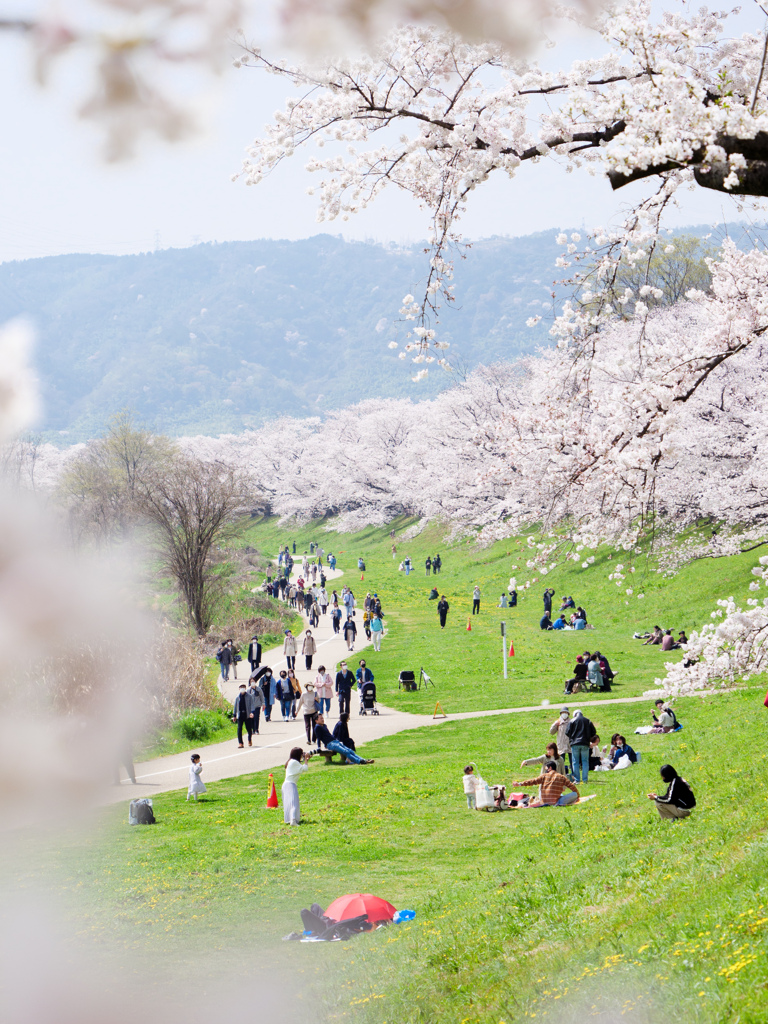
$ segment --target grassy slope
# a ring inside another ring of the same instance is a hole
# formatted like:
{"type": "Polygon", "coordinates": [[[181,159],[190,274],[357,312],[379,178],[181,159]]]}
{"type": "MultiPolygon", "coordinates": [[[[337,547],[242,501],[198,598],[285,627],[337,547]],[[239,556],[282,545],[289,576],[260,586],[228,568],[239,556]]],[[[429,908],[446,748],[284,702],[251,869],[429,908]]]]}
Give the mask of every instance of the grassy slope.
{"type": "MultiPolygon", "coordinates": [[[[636,738],[644,762],[627,772],[591,776],[597,799],[570,810],[474,814],[466,811],[461,786],[461,767],[473,759],[490,782],[520,778],[519,760],[542,751],[553,711],[447,723],[378,741],[365,749],[377,762],[371,769],[313,766],[301,784],[304,826],[288,831],[277,813],[265,810],[266,772],[212,784],[206,802],[186,804],[183,791],[156,797],[157,826],[128,829],[123,806],[104,811],[102,832],[58,844],[62,890],[79,894],[82,929],[108,949],[139,948],[141,956],[192,972],[197,949],[205,949],[205,971],[213,976],[231,963],[233,948],[270,950],[311,1002],[295,1021],[351,1020],[363,1024],[497,1024],[530,1019],[611,1021],[762,1022],[768,1017],[766,966],[768,818],[764,795],[766,756],[754,741],[765,712],[755,690],[677,702],[682,734],[636,738]],[[316,900],[324,905],[344,891],[371,891],[418,912],[416,923],[328,948],[279,943],[279,937],[299,926],[298,910],[316,900]],[[700,803],[692,818],[680,823],[660,823],[644,794],[658,787],[658,767],[668,759],[693,783],[700,803]]],[[[582,635],[548,636],[536,630],[540,603],[529,596],[517,611],[515,676],[504,685],[495,654],[499,612],[487,610],[469,636],[457,614],[443,637],[437,633],[422,574],[406,580],[393,571],[386,530],[335,539],[317,530],[326,548],[334,544],[351,579],[359,550],[368,560],[368,579],[384,597],[392,634],[375,667],[383,698],[426,710],[436,697],[396,694],[397,669],[423,662],[439,682],[438,695],[450,710],[556,699],[565,644],[581,647],[582,635]]],[[[612,605],[606,566],[552,576],[557,591],[571,592],[601,627],[594,636],[621,670],[619,693],[639,693],[653,681],[660,653],[627,640],[636,626],[657,619],[691,628],[704,620],[717,594],[745,596],[753,556],[693,565],[671,581],[645,580],[645,605],[612,605]]],[[[500,593],[514,563],[508,542],[481,554],[466,546],[441,550],[447,568],[440,581],[454,606],[466,605],[475,577],[487,593],[500,593]]],[[[645,705],[608,706],[591,713],[604,739],[649,718],[645,705]]],[[[255,527],[249,540],[267,550],[287,534],[268,523],[255,527]]],[[[408,547],[415,561],[434,548],[435,536],[423,536],[408,547]]],[[[35,884],[35,869],[30,865],[24,884],[35,884]]]]}
{"type": "MultiPolygon", "coordinates": [[[[124,825],[125,807],[108,810],[103,835],[64,853],[67,887],[85,894],[88,909],[82,926],[100,940],[143,945],[145,956],[174,961],[182,957],[192,928],[210,974],[227,961],[233,948],[270,947],[299,924],[298,910],[315,900],[324,905],[344,891],[372,891],[419,913],[413,925],[358,938],[353,944],[318,948],[291,944],[275,947],[282,967],[301,973],[323,994],[302,1020],[353,1020],[362,1024],[426,1021],[435,1023],[589,1019],[643,1021],[765,1021],[768,996],[764,984],[768,919],[765,771],[767,755],[754,752],[754,726],[764,713],[757,691],[681,702],[682,734],[636,738],[644,762],[627,772],[591,776],[596,799],[576,808],[487,815],[466,811],[461,785],[461,766],[474,758],[487,780],[519,779],[519,760],[541,750],[551,715],[544,712],[444,724],[382,740],[366,748],[377,759],[374,768],[312,767],[300,784],[305,823],[300,829],[286,830],[278,813],[265,810],[266,773],[213,784],[206,802],[186,804],[183,791],[156,797],[157,826],[133,830],[124,825]],[[662,824],[644,794],[657,786],[659,765],[671,760],[695,787],[700,804],[690,820],[662,824]]],[[[604,736],[647,717],[639,706],[607,706],[593,717],[604,736]]]]}
{"type": "Polygon", "coordinates": [[[689,631],[708,621],[717,596],[731,594],[745,602],[757,553],[726,559],[695,562],[670,580],[645,570],[645,559],[636,557],[637,570],[620,589],[607,578],[619,558],[608,559],[608,550],[595,551],[596,561],[586,570],[572,563],[551,573],[522,595],[517,609],[495,608],[513,573],[520,583],[532,575],[524,568],[528,555],[525,539],[500,542],[482,551],[465,542],[445,548],[442,528],[429,527],[407,545],[398,540],[398,558],[392,561],[389,530],[369,529],[353,535],[328,533],[320,525],[284,528],[267,519],[249,529],[246,541],[266,552],[277,551],[278,545],[296,539],[299,554],[314,540],[338,554],[339,564],[361,604],[367,590],[380,593],[389,631],[379,655],[369,649],[364,655],[375,673],[379,699],[405,710],[431,713],[438,698],[448,713],[532,704],[548,698],[554,704],[562,695],[564,678],[570,678],[575,656],[587,647],[604,651],[618,675],[612,696],[635,696],[654,686],[666,660],[678,660],[679,652],[665,658],[657,647],[644,647],[632,638],[633,632],[659,624],[689,631]],[[543,632],[538,628],[544,585],[555,587],[558,607],[561,594],[571,594],[585,608],[596,629],[579,632],[543,632]],[[426,578],[423,566],[426,556],[440,550],[444,567],[436,581],[451,607],[445,632],[440,630],[434,601],[427,600],[433,577],[426,578]],[[438,687],[408,695],[397,689],[399,670],[424,666],[438,687]],[[507,623],[516,651],[507,681],[503,680],[500,629],[502,617],[507,623]],[[475,580],[482,588],[482,615],[472,618],[472,632],[465,631],[475,580]],[[397,564],[409,552],[417,569],[408,577],[397,571],[397,564]],[[356,568],[358,554],[366,560],[365,580],[361,582],[356,568]],[[623,593],[627,586],[646,596],[641,600],[623,593]]]}

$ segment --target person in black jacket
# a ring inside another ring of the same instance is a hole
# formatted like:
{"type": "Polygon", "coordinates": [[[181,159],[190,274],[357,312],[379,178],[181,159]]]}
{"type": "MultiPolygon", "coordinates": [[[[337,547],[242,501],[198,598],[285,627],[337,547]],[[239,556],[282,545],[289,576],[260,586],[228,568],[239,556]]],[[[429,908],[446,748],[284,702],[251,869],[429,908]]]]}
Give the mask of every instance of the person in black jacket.
{"type": "Polygon", "coordinates": [[[340,716],[345,713],[349,715],[351,691],[355,683],[355,677],[351,671],[347,667],[346,662],[341,662],[339,672],[337,672],[335,683],[335,691],[338,697],[339,703],[339,712],[340,716]]]}
{"type": "Polygon", "coordinates": [[[254,635],[251,640],[249,646],[247,656],[251,669],[252,674],[261,663],[262,647],[258,640],[258,636],[254,635]]]}
{"type": "Polygon", "coordinates": [[[571,694],[575,691],[576,684],[582,684],[586,682],[588,671],[582,655],[577,656],[573,672],[573,678],[565,681],[565,694],[571,694]]]}
{"type": "Polygon", "coordinates": [[[572,719],[564,728],[571,747],[572,761],[572,769],[577,783],[587,784],[589,768],[589,743],[597,734],[594,724],[582,714],[581,710],[575,710],[572,719]]]}
{"type": "Polygon", "coordinates": [[[246,691],[246,685],[243,681],[240,685],[238,694],[235,699],[233,713],[233,720],[237,725],[238,748],[243,748],[243,725],[245,725],[248,738],[248,745],[252,747],[252,736],[255,708],[254,696],[246,691]]]}
{"type": "Polygon", "coordinates": [[[221,676],[224,681],[228,681],[230,668],[233,664],[233,652],[232,647],[225,643],[220,646],[216,654],[221,666],[221,676]]]}
{"type": "Polygon", "coordinates": [[[680,777],[671,765],[663,765],[660,770],[661,779],[668,785],[666,793],[662,797],[654,793],[648,793],[648,799],[653,800],[660,817],[664,819],[678,819],[690,816],[692,810],[696,805],[695,797],[691,788],[685,780],[680,777]]]}
{"type": "Polygon", "coordinates": [[[449,604],[444,594],[442,595],[438,603],[437,608],[441,628],[445,628],[447,616],[449,609],[449,604]]]}
{"type": "Polygon", "coordinates": [[[315,722],[315,734],[318,747],[321,743],[325,746],[327,750],[339,753],[349,762],[356,764],[374,764],[373,759],[366,759],[362,758],[353,750],[334,738],[330,731],[324,723],[324,718],[321,714],[317,714],[315,722]]]}
{"type": "Polygon", "coordinates": [[[544,611],[547,616],[551,617],[552,605],[552,598],[555,593],[554,589],[549,589],[549,588],[544,591],[543,597],[544,607],[544,611]]]}
{"type": "Polygon", "coordinates": [[[349,714],[342,714],[334,727],[332,735],[333,739],[337,741],[352,751],[356,751],[356,746],[354,740],[350,737],[348,728],[349,714]]]}

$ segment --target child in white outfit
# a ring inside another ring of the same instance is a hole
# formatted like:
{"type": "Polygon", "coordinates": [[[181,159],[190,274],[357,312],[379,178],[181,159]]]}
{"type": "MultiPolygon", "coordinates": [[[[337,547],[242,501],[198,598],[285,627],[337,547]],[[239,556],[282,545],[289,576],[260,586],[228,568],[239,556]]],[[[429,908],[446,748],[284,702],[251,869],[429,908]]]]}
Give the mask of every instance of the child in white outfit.
{"type": "Polygon", "coordinates": [[[189,783],[187,800],[193,795],[196,803],[198,794],[202,794],[207,792],[206,788],[200,777],[202,772],[203,767],[199,754],[194,754],[190,756],[192,763],[189,770],[189,783]]]}
{"type": "Polygon", "coordinates": [[[476,798],[477,778],[474,773],[474,767],[471,765],[467,765],[464,770],[463,779],[464,791],[466,795],[468,809],[476,809],[476,798]]]}

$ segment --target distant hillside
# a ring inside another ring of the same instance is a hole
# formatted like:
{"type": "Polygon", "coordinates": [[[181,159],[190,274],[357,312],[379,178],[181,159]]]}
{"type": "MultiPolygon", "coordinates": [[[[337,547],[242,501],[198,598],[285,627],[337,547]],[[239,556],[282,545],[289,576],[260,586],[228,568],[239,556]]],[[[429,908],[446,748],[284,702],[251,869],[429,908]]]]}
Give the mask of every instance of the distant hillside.
{"type": "MultiPolygon", "coordinates": [[[[424,385],[411,383],[412,363],[399,361],[386,342],[404,339],[406,326],[396,321],[403,296],[423,283],[427,259],[421,246],[401,248],[320,235],[306,240],[211,244],[131,256],[71,255],[0,264],[0,322],[23,313],[33,318],[38,330],[37,365],[45,403],[45,418],[39,427],[47,439],[67,443],[98,435],[114,412],[129,406],[150,428],[173,435],[235,432],[281,414],[316,415],[370,397],[410,396],[423,399],[450,385],[454,378],[435,368],[424,385]]],[[[450,343],[449,360],[463,370],[501,359],[510,360],[548,343],[547,320],[532,330],[524,325],[530,315],[552,311],[551,282],[561,274],[553,265],[560,251],[554,230],[518,238],[493,238],[474,243],[455,273],[457,308],[445,310],[439,332],[450,343]]],[[[685,229],[703,235],[707,228],[685,229]]]]}
{"type": "MultiPolygon", "coordinates": [[[[369,397],[411,395],[420,399],[452,383],[452,378],[437,368],[425,386],[411,383],[412,364],[402,362],[387,347],[388,340],[404,338],[405,325],[396,323],[402,298],[423,280],[426,262],[422,247],[402,248],[350,242],[322,234],[307,240],[212,244],[131,256],[73,255],[0,264],[0,322],[22,313],[31,316],[38,329],[37,365],[45,402],[44,434],[51,439],[77,441],[99,433],[111,415],[128,405],[153,429],[173,434],[234,432],[280,414],[313,415],[369,397]]],[[[493,239],[475,243],[456,271],[457,308],[445,311],[440,334],[452,343],[449,357],[463,367],[515,357],[547,342],[546,328],[526,329],[524,320],[548,306],[558,250],[551,231],[519,239],[493,239]]]]}

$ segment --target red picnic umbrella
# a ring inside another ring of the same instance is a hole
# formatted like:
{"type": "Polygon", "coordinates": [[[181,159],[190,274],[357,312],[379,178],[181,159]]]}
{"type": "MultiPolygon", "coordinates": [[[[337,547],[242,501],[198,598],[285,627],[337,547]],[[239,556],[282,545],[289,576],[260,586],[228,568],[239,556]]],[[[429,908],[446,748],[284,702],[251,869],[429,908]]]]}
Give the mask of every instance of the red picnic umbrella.
{"type": "Polygon", "coordinates": [[[397,911],[395,907],[385,900],[369,894],[348,894],[336,899],[325,911],[325,915],[333,920],[338,921],[354,918],[367,913],[371,923],[377,923],[383,921],[391,921],[397,911]]]}

